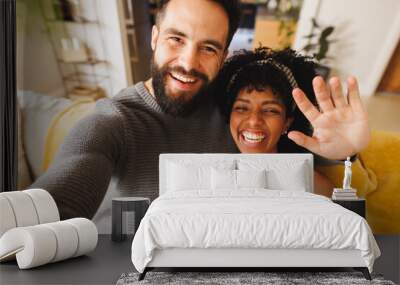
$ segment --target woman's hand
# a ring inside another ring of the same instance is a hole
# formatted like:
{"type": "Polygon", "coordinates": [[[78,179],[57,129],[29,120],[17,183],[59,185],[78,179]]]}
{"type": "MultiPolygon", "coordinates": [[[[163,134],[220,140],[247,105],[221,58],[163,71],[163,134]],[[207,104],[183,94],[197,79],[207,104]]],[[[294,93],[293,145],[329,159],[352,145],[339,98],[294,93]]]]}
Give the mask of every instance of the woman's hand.
{"type": "Polygon", "coordinates": [[[307,136],[300,132],[296,131],[291,131],[287,136],[297,144],[321,156],[331,159],[344,159],[359,152],[368,145],[370,138],[370,133],[367,113],[361,102],[357,81],[354,77],[349,77],[347,81],[348,87],[348,93],[347,98],[343,95],[342,88],[339,79],[336,77],[331,78],[329,87],[319,75],[313,79],[313,86],[314,90],[320,110],[319,110],[312,104],[301,90],[297,88],[293,90],[293,96],[296,103],[299,108],[312,125],[314,130],[312,137],[307,136]]]}

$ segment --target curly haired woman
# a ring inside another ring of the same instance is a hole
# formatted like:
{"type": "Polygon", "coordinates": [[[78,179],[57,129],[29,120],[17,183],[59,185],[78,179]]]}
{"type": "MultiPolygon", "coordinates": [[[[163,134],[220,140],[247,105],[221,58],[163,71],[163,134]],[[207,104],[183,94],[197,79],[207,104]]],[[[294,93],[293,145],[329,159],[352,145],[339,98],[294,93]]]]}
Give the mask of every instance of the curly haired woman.
{"type": "MultiPolygon", "coordinates": [[[[334,77],[326,84],[322,78],[315,73],[315,64],[311,58],[302,56],[291,50],[276,51],[266,48],[259,48],[254,51],[240,51],[227,60],[216,83],[216,96],[222,112],[226,117],[230,125],[231,134],[240,152],[245,153],[277,153],[310,152],[332,160],[344,159],[348,156],[355,155],[367,146],[370,138],[367,114],[361,102],[356,80],[353,76],[348,78],[348,95],[344,96],[339,79],[334,77]]],[[[314,179],[315,193],[330,196],[334,185],[325,176],[315,171],[314,179]]]]}

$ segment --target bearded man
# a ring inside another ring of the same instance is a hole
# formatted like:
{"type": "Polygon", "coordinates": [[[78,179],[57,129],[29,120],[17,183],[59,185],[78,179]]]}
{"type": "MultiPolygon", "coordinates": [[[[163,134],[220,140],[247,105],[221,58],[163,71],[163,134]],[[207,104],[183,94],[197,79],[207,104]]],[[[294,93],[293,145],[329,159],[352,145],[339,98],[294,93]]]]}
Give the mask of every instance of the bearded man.
{"type": "Polygon", "coordinates": [[[239,20],[239,5],[237,0],[171,0],[163,2],[152,31],[152,40],[151,45],[153,50],[152,71],[152,78],[125,89],[112,98],[98,101],[94,112],[80,122],[68,135],[51,167],[30,187],[43,188],[50,192],[59,208],[61,219],[80,217],[94,218],[95,223],[110,226],[111,222],[104,222],[111,217],[111,198],[117,196],[139,196],[148,197],[152,200],[158,196],[158,158],[160,153],[209,152],[234,152],[235,148],[228,132],[228,128],[209,95],[209,90],[227,54],[229,44],[238,26],[239,20]],[[116,182],[116,190],[107,191],[112,176],[116,182]]]}

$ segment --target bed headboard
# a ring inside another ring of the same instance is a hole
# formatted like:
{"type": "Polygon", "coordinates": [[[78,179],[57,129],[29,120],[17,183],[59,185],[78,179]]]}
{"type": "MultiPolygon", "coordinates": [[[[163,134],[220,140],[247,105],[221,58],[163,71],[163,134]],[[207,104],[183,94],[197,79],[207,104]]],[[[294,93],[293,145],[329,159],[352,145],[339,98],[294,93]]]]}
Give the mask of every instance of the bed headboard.
{"type": "Polygon", "coordinates": [[[269,162],[291,162],[289,163],[303,162],[307,165],[306,170],[307,192],[313,192],[314,187],[313,182],[313,154],[224,154],[202,154],[186,153],[184,154],[160,154],[159,159],[159,194],[161,195],[167,191],[167,174],[168,162],[188,160],[187,161],[211,164],[214,161],[229,161],[236,162],[243,159],[258,160],[266,160],[269,162]]]}

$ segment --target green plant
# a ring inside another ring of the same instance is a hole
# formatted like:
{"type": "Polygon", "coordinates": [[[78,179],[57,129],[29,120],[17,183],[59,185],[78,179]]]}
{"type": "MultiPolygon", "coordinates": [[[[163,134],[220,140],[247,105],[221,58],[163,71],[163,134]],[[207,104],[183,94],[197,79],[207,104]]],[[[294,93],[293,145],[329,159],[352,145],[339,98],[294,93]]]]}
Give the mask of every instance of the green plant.
{"type": "Polygon", "coordinates": [[[327,55],[329,51],[330,45],[334,40],[330,38],[335,28],[334,26],[330,26],[324,27],[318,24],[315,18],[313,18],[312,21],[313,28],[311,33],[309,35],[303,36],[309,40],[308,44],[301,48],[308,54],[312,53],[316,60],[320,62],[326,59],[331,58],[327,55]]]}
{"type": "Polygon", "coordinates": [[[279,22],[279,27],[278,31],[279,39],[279,45],[281,49],[291,48],[292,40],[294,34],[296,30],[296,24],[297,22],[293,20],[282,20],[282,18],[279,22]]]}
{"type": "Polygon", "coordinates": [[[290,48],[294,34],[295,34],[297,21],[299,17],[299,14],[301,9],[302,1],[296,0],[287,0],[285,1],[280,1],[277,8],[276,16],[279,21],[279,27],[278,34],[280,38],[279,43],[281,49],[290,48]]]}

